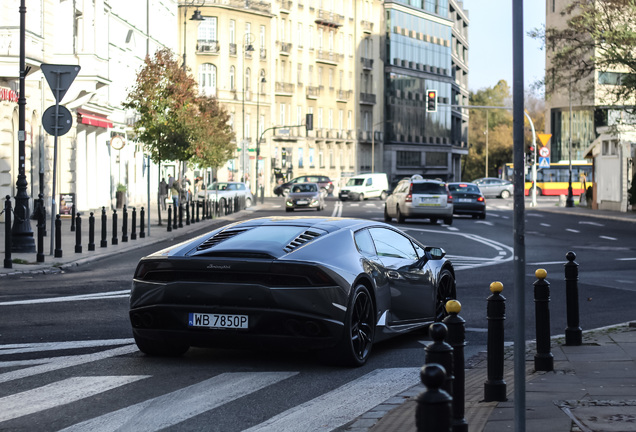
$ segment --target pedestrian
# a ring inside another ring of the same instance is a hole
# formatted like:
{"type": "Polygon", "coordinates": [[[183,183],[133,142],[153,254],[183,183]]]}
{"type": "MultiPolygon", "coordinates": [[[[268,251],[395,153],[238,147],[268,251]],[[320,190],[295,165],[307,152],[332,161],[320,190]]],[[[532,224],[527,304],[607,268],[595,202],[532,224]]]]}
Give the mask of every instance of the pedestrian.
{"type": "Polygon", "coordinates": [[[172,188],[174,181],[174,177],[170,174],[168,174],[168,180],[167,184],[170,189],[172,188]]]}
{"type": "Polygon", "coordinates": [[[168,195],[168,186],[165,180],[165,178],[162,178],[159,187],[158,193],[160,205],[162,210],[166,210],[166,199],[168,195]]]}
{"type": "Polygon", "coordinates": [[[173,202],[173,210],[176,211],[179,204],[180,187],[179,183],[177,180],[173,181],[172,186],[170,189],[173,202]]]}

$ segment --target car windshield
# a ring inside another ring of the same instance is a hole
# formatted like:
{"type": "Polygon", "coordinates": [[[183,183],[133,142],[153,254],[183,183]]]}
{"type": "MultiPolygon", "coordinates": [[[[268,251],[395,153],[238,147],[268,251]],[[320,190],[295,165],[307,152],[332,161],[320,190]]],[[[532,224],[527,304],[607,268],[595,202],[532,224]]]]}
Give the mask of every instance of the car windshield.
{"type": "Polygon", "coordinates": [[[212,184],[208,186],[208,190],[217,190],[221,191],[231,189],[230,184],[226,183],[212,183],[212,184]]]}
{"type": "Polygon", "coordinates": [[[364,183],[364,179],[360,178],[352,178],[347,181],[346,186],[362,186],[364,183]]]}
{"type": "Polygon", "coordinates": [[[436,183],[428,182],[424,182],[422,183],[413,183],[412,192],[414,194],[445,194],[446,192],[445,184],[436,183]]]}
{"type": "Polygon", "coordinates": [[[294,186],[294,187],[292,191],[294,193],[317,192],[317,185],[313,184],[301,184],[294,186]]]}
{"type": "Polygon", "coordinates": [[[449,190],[451,191],[464,192],[469,192],[480,193],[480,192],[479,188],[475,185],[469,184],[449,184],[449,190]]]}

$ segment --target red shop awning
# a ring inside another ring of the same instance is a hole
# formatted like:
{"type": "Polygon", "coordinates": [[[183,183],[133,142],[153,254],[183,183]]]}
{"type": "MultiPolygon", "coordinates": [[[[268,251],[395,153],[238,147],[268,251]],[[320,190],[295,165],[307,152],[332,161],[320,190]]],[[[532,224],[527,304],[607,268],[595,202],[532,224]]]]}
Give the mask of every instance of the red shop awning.
{"type": "Polygon", "coordinates": [[[91,113],[83,110],[77,109],[78,118],[78,122],[82,124],[99,127],[108,128],[112,128],[113,124],[107,117],[99,114],[91,113]]]}

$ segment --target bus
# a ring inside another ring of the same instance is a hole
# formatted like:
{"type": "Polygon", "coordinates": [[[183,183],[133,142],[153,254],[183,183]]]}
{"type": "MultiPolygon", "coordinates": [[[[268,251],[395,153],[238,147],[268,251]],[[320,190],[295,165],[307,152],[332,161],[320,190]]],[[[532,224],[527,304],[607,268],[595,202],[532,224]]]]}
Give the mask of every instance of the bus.
{"type": "MultiPolygon", "coordinates": [[[[567,195],[569,182],[569,161],[565,160],[550,164],[550,168],[539,168],[537,164],[537,196],[545,195],[550,196],[567,195]]],[[[586,188],[592,185],[594,181],[593,174],[593,163],[586,161],[572,161],[572,192],[573,196],[577,196],[585,192],[586,188]]],[[[530,167],[526,166],[525,187],[525,195],[529,195],[532,184],[532,171],[530,167]]],[[[514,181],[513,176],[513,164],[508,162],[505,166],[504,178],[510,181],[514,181]]]]}

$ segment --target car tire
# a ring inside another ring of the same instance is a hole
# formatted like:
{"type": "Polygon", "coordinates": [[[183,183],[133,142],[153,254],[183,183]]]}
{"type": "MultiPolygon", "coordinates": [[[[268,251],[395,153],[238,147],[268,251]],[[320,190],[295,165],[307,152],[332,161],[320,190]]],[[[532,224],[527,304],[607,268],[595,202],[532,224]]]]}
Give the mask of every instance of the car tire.
{"type": "Polygon", "coordinates": [[[388,195],[386,191],[382,191],[382,193],[380,195],[380,200],[382,200],[383,201],[387,199],[388,195]]]}
{"type": "Polygon", "coordinates": [[[149,356],[172,357],[177,357],[186,353],[189,349],[189,345],[182,343],[163,341],[158,341],[145,338],[138,335],[134,335],[135,342],[141,352],[149,356]]]}
{"type": "Polygon", "coordinates": [[[451,226],[453,222],[453,218],[452,216],[450,217],[444,218],[444,222],[445,224],[450,226],[450,224],[451,226]]]}
{"type": "Polygon", "coordinates": [[[430,218],[430,223],[433,224],[437,224],[438,219],[436,218],[430,218]]]}
{"type": "Polygon", "coordinates": [[[503,190],[500,195],[502,197],[500,198],[506,199],[510,197],[510,192],[507,190],[503,190]]]}
{"type": "Polygon", "coordinates": [[[454,277],[450,270],[446,269],[443,269],[440,274],[438,280],[436,296],[435,321],[440,323],[448,314],[445,307],[448,300],[456,299],[456,282],[454,277]]]}
{"type": "Polygon", "coordinates": [[[486,214],[485,212],[479,215],[479,219],[483,220],[486,219],[486,214]]]}
{"type": "Polygon", "coordinates": [[[252,206],[252,202],[251,198],[247,197],[246,196],[245,203],[245,208],[248,208],[252,206]]]}
{"type": "Polygon", "coordinates": [[[292,212],[295,210],[292,208],[286,208],[286,210],[285,208],[286,212],[292,212]]]}
{"type": "Polygon", "coordinates": [[[343,365],[358,367],[362,366],[367,362],[373,345],[375,330],[375,310],[372,298],[366,286],[362,285],[357,285],[352,293],[348,309],[345,318],[343,336],[339,344],[336,348],[337,352],[336,356],[337,362],[343,365]]]}
{"type": "Polygon", "coordinates": [[[542,196],[543,194],[542,190],[540,189],[542,188],[537,187],[536,190],[536,195],[538,196],[542,196]]]}
{"type": "Polygon", "coordinates": [[[392,218],[388,213],[386,204],[385,203],[384,210],[384,221],[387,222],[387,223],[392,221],[392,218]]]}
{"type": "Polygon", "coordinates": [[[405,218],[403,214],[401,212],[399,206],[396,209],[396,218],[398,223],[404,223],[406,219],[405,218]]]}
{"type": "Polygon", "coordinates": [[[365,198],[363,193],[360,193],[358,196],[358,201],[363,201],[365,198]]]}

